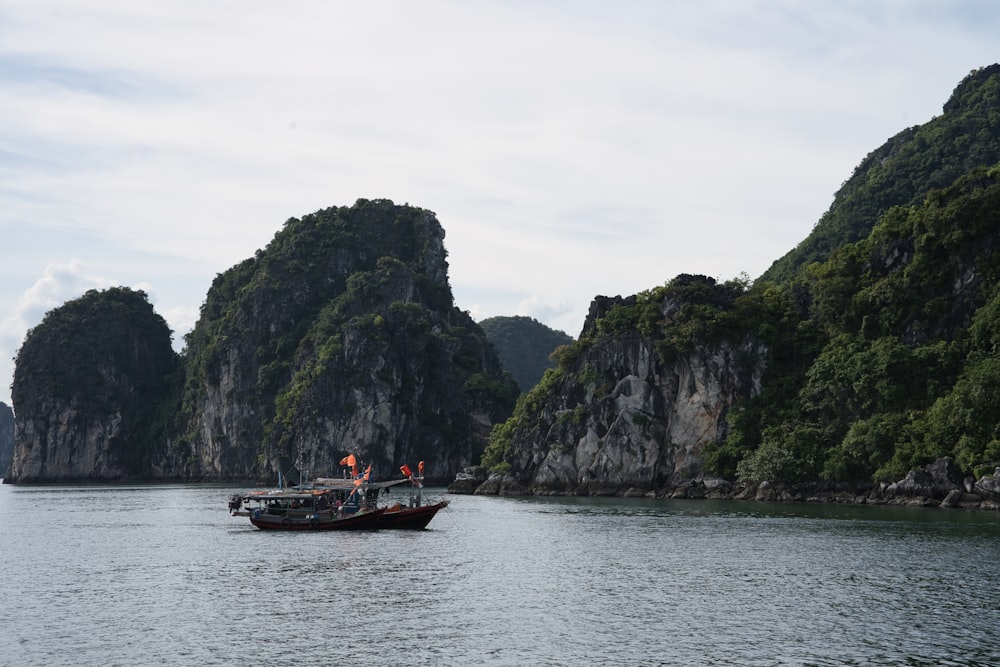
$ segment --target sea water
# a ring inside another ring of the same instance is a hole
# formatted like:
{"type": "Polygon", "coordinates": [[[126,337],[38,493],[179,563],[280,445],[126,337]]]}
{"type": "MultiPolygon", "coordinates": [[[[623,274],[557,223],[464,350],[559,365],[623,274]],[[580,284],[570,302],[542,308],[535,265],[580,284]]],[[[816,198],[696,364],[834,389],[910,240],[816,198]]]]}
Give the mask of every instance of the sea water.
{"type": "Polygon", "coordinates": [[[422,532],[266,533],[227,513],[227,496],[241,490],[218,486],[3,486],[0,491],[0,664],[5,665],[845,665],[1000,665],[1000,513],[949,510],[678,500],[450,496],[442,489],[430,489],[425,499],[452,501],[422,532]]]}

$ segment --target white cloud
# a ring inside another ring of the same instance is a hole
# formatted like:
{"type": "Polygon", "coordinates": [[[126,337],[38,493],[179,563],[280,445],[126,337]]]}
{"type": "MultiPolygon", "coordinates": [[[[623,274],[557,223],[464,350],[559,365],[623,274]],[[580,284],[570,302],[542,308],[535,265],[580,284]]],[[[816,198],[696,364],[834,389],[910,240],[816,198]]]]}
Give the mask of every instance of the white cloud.
{"type": "Polygon", "coordinates": [[[631,294],[663,283],[682,271],[727,278],[746,272],[753,277],[804,238],[862,157],[904,127],[930,120],[966,72],[993,63],[1000,12],[992,3],[915,1],[806,3],[789,0],[674,2],[631,0],[622,3],[402,1],[363,3],[230,1],[123,4],[117,0],[38,0],[0,5],[0,234],[18,253],[3,257],[8,277],[0,286],[1,356],[12,357],[23,297],[41,266],[78,256],[92,273],[157,286],[154,304],[182,341],[215,275],[264,247],[287,218],[360,198],[389,198],[434,210],[444,226],[456,304],[480,318],[521,312],[575,336],[595,295],[631,294]]]}
{"type": "Polygon", "coordinates": [[[76,260],[71,260],[66,264],[52,263],[45,267],[43,275],[25,292],[21,296],[14,314],[0,323],[0,331],[6,336],[16,335],[39,323],[47,312],[68,300],[81,295],[89,289],[100,289],[112,286],[112,282],[105,277],[87,275],[83,262],[76,260]]]}

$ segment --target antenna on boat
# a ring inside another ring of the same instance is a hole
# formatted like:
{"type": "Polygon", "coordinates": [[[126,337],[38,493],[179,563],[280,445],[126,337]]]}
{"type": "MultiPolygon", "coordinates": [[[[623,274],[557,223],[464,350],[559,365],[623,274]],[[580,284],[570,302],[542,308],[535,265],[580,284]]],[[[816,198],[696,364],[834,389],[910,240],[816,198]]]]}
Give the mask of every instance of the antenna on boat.
{"type": "Polygon", "coordinates": [[[422,497],[424,461],[418,462],[418,476],[414,476],[412,471],[407,464],[400,466],[400,471],[411,483],[416,489],[415,495],[411,488],[410,503],[410,507],[420,507],[422,503],[422,497]]]}

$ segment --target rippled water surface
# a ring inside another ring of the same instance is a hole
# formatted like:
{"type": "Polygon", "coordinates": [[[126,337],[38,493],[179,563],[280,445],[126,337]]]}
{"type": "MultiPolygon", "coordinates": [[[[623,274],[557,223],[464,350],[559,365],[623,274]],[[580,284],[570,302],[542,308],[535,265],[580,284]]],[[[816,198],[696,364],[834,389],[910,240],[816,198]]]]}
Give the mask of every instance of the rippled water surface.
{"type": "MultiPolygon", "coordinates": [[[[230,488],[199,486],[105,487],[0,487],[0,665],[584,665],[1000,665],[1000,514],[916,509],[637,499],[514,499],[456,495],[425,532],[317,533],[264,533],[225,511],[230,488]]],[[[431,490],[429,501],[446,495],[431,490]]]]}

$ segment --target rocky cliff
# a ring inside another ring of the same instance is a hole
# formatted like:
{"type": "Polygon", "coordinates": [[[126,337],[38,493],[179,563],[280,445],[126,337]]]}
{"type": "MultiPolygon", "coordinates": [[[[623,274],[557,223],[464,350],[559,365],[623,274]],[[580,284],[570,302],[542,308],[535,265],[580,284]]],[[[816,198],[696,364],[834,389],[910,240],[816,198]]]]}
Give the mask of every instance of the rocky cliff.
{"type": "MultiPolygon", "coordinates": [[[[581,339],[560,353],[560,365],[520,402],[511,420],[495,430],[483,462],[491,474],[477,493],[689,493],[681,487],[742,497],[795,497],[843,493],[856,497],[886,497],[927,487],[904,482],[944,460],[965,483],[947,492],[982,496],[993,486],[1000,455],[997,385],[1000,380],[1000,138],[1000,65],[972,72],[958,87],[939,118],[905,131],[869,156],[835,197],[834,205],[806,241],[754,284],[746,280],[723,284],[687,275],[633,297],[596,300],[581,339]]],[[[462,477],[463,490],[480,478],[471,473],[462,477]]]]}
{"type": "Polygon", "coordinates": [[[335,474],[344,454],[356,453],[382,475],[394,474],[401,464],[425,460],[428,478],[445,480],[480,457],[493,424],[509,416],[518,389],[503,373],[497,354],[467,313],[455,308],[448,280],[443,228],[431,211],[380,201],[359,200],[353,207],[333,207],[288,222],[263,251],[215,279],[194,331],[187,337],[187,379],[177,433],[156,465],[157,477],[187,479],[274,478],[280,460],[294,461],[304,472],[335,474]]]}
{"type": "Polygon", "coordinates": [[[497,354],[469,315],[455,307],[448,281],[443,229],[431,211],[380,201],[359,200],[353,207],[334,207],[288,221],[265,249],[215,278],[181,358],[171,350],[169,330],[140,293],[123,288],[91,293],[52,311],[28,336],[16,360],[13,397],[18,416],[10,482],[143,479],[276,481],[278,470],[330,475],[339,472],[339,460],[354,452],[380,476],[397,475],[398,466],[425,461],[429,480],[445,480],[480,458],[492,425],[510,416],[518,387],[502,370],[497,354]]]}
{"type": "Polygon", "coordinates": [[[515,419],[497,431],[486,461],[508,475],[493,475],[476,493],[512,493],[609,495],[659,493],[702,477],[704,447],[725,437],[727,430],[726,415],[736,401],[758,395],[766,366],[767,348],[763,341],[748,332],[733,331],[734,335],[696,341],[670,349],[662,345],[662,337],[645,326],[648,314],[655,313],[660,327],[670,327],[685,319],[684,309],[713,302],[721,309],[730,309],[739,290],[701,276],[681,276],[669,288],[626,299],[598,297],[592,305],[579,343],[561,350],[559,368],[548,372],[539,385],[521,402],[515,419]],[[628,312],[633,321],[613,323],[608,316],[628,312]]]}
{"type": "Polygon", "coordinates": [[[18,354],[11,394],[17,411],[15,437],[16,445],[7,482],[90,481],[149,478],[149,462],[166,431],[159,410],[171,394],[178,367],[166,322],[155,314],[144,293],[126,288],[113,288],[102,292],[92,291],[48,313],[42,322],[29,332],[18,354]]]}
{"type": "Polygon", "coordinates": [[[14,446],[14,417],[12,409],[4,403],[0,401],[0,478],[5,478],[9,476],[9,467],[13,458],[14,446]]]}

